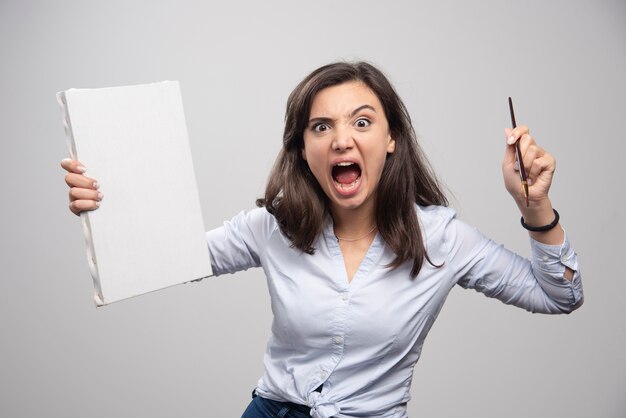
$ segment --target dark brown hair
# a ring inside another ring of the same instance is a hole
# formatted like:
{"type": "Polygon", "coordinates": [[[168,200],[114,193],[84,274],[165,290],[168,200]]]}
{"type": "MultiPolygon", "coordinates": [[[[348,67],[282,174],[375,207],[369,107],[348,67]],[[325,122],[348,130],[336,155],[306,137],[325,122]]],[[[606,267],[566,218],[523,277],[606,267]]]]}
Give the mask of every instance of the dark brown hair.
{"type": "Polygon", "coordinates": [[[430,166],[418,144],[408,111],[393,87],[384,74],[369,63],[363,62],[350,63],[340,62],[319,67],[298,84],[289,97],[287,103],[282,147],[269,178],[264,197],[257,200],[257,206],[265,206],[269,213],[274,215],[283,234],[291,240],[293,246],[309,254],[314,253],[313,243],[323,229],[329,211],[327,198],[302,156],[304,144],[304,133],[310,114],[311,105],[316,94],[325,88],[353,81],[360,81],[369,87],[376,95],[381,103],[388,121],[391,136],[395,141],[395,151],[387,157],[376,193],[375,208],[376,224],[383,239],[397,256],[390,266],[396,268],[406,261],[413,260],[412,277],[417,276],[425,259],[429,261],[414,205],[448,205],[447,200],[430,166]]]}

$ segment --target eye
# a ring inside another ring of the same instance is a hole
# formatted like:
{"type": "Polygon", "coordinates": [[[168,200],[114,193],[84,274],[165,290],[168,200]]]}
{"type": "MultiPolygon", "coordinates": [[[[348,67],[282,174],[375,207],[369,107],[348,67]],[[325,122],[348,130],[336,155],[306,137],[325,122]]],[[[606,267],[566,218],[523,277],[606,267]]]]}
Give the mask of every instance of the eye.
{"type": "Polygon", "coordinates": [[[359,128],[365,128],[371,125],[371,121],[366,118],[360,118],[355,122],[355,126],[359,128]]]}
{"type": "Polygon", "coordinates": [[[322,133],[320,132],[324,132],[330,129],[329,125],[323,122],[318,122],[313,125],[311,129],[315,132],[322,133]]]}

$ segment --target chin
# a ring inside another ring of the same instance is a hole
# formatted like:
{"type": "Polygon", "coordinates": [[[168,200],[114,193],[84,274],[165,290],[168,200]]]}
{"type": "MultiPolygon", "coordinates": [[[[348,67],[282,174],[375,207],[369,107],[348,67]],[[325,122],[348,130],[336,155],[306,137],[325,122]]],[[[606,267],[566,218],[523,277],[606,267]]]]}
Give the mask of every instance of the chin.
{"type": "Polygon", "coordinates": [[[356,210],[361,208],[372,200],[365,192],[364,194],[362,190],[354,196],[347,197],[335,194],[329,199],[331,203],[331,208],[346,210],[356,210]]]}

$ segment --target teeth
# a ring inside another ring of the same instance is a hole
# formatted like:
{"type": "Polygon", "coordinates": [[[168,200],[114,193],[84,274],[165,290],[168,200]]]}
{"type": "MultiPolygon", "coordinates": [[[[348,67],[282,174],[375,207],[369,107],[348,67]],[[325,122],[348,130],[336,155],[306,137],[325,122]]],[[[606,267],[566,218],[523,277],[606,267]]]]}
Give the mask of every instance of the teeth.
{"type": "Polygon", "coordinates": [[[336,166],[349,166],[355,164],[352,162],[339,162],[341,163],[337,163],[336,166]]]}
{"type": "Polygon", "coordinates": [[[350,184],[346,184],[336,183],[340,188],[344,190],[348,190],[354,188],[360,181],[360,177],[350,184]]]}

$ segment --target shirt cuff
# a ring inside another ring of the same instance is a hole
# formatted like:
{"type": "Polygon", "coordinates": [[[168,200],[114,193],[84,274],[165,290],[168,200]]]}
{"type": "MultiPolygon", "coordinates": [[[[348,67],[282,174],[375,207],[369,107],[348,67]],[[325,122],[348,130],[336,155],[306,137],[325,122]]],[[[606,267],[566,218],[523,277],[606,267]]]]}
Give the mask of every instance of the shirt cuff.
{"type": "Polygon", "coordinates": [[[532,258],[534,263],[545,272],[554,273],[560,273],[564,272],[564,265],[574,271],[578,271],[578,263],[576,254],[566,235],[564,235],[564,242],[560,245],[553,245],[543,244],[530,237],[532,258]]]}
{"type": "Polygon", "coordinates": [[[544,289],[559,288],[569,288],[571,293],[567,300],[570,307],[574,309],[582,304],[583,300],[583,293],[581,276],[579,270],[577,255],[573,247],[565,234],[563,243],[560,245],[547,245],[530,238],[533,268],[542,272],[541,277],[544,289]],[[565,267],[569,268],[575,272],[571,280],[564,279],[565,267]]]}

